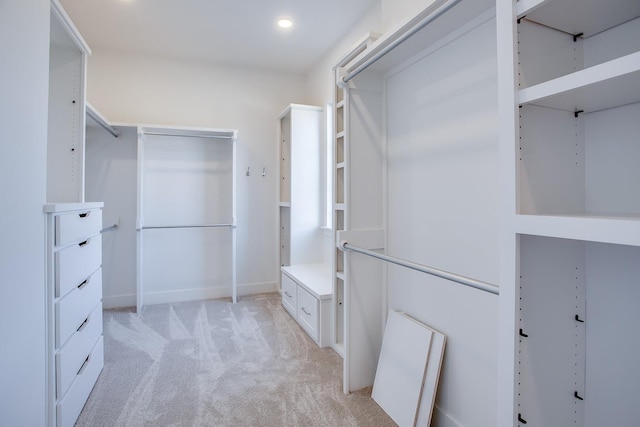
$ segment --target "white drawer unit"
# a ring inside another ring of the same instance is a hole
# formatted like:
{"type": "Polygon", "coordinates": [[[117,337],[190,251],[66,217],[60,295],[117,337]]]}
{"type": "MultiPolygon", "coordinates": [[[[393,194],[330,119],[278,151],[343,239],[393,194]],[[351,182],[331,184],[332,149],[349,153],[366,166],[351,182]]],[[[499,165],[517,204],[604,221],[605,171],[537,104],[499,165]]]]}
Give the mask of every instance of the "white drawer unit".
{"type": "Polygon", "coordinates": [[[61,203],[45,205],[44,211],[47,215],[47,243],[46,254],[47,276],[47,343],[48,351],[47,374],[48,425],[60,427],[73,426],[83,407],[104,365],[103,349],[102,298],[102,203],[61,203]]]}
{"type": "Polygon", "coordinates": [[[303,264],[299,265],[281,267],[282,303],[285,308],[308,334],[321,348],[331,344],[332,320],[331,316],[332,286],[330,265],[321,264],[303,264]]]}

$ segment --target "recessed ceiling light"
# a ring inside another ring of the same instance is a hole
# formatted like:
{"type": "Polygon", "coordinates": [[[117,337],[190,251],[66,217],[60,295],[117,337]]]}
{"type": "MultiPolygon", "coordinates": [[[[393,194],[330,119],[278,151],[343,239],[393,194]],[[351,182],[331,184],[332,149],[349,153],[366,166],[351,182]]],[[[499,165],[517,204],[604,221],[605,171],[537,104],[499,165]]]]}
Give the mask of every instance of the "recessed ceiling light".
{"type": "Polygon", "coordinates": [[[285,29],[293,27],[292,26],[292,21],[288,19],[280,19],[278,22],[278,26],[281,28],[285,28],[285,29]]]}

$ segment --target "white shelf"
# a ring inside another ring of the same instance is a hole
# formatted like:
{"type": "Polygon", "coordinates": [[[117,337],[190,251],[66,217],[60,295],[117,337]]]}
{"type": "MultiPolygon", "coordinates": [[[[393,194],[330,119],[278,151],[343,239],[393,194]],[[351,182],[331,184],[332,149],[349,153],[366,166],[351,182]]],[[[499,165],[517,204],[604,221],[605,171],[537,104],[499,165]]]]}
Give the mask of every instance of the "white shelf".
{"type": "Polygon", "coordinates": [[[345,166],[345,162],[340,162],[336,164],[336,169],[343,169],[345,166]]]}
{"type": "Polygon", "coordinates": [[[622,216],[618,217],[589,215],[575,216],[550,216],[528,215],[516,215],[516,233],[523,234],[550,237],[615,244],[640,246],[640,217],[634,216],[622,216]]]}
{"type": "Polygon", "coordinates": [[[336,133],[336,139],[341,138],[343,138],[345,134],[344,130],[336,133]]]}
{"type": "Polygon", "coordinates": [[[43,210],[46,213],[55,213],[73,211],[86,211],[84,210],[103,208],[105,204],[102,202],[86,202],[82,203],[45,203],[43,210]]]}
{"type": "Polygon", "coordinates": [[[344,100],[342,100],[338,102],[337,103],[335,108],[338,109],[344,108],[344,100]]]}
{"type": "Polygon", "coordinates": [[[344,281],[345,279],[345,275],[343,270],[340,270],[336,272],[336,277],[339,279],[344,281]]]}
{"type": "Polygon", "coordinates": [[[291,203],[289,202],[279,202],[279,207],[284,207],[289,208],[291,207],[291,203]]]}
{"type": "Polygon", "coordinates": [[[520,104],[531,104],[568,111],[582,110],[586,112],[597,111],[618,106],[640,102],[640,51],[632,54],[567,75],[518,91],[520,104]]]}
{"type": "Polygon", "coordinates": [[[345,209],[345,204],[343,203],[336,203],[334,206],[334,210],[339,211],[344,211],[345,209]]]}
{"type": "Polygon", "coordinates": [[[558,1],[548,0],[544,1],[536,0],[518,0],[517,14],[519,18],[525,15],[528,19],[570,34],[576,34],[583,33],[583,37],[588,37],[626,22],[632,17],[640,17],[640,2],[625,0],[568,0],[558,1]]]}

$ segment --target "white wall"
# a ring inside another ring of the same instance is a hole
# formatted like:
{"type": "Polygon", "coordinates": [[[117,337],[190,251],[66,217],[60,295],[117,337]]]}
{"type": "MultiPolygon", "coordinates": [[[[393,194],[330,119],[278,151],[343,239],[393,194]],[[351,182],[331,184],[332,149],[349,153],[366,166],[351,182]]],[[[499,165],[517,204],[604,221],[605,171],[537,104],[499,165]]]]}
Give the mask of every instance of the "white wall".
{"type": "Polygon", "coordinates": [[[0,242],[0,272],[2,295],[0,299],[0,425],[41,426],[45,424],[45,356],[45,249],[43,205],[46,197],[46,154],[48,91],[49,0],[9,0],[0,2],[0,94],[0,124],[2,131],[2,154],[0,158],[0,195],[2,199],[0,222],[3,226],[0,242]]]}
{"type": "MultiPolygon", "coordinates": [[[[237,220],[238,274],[237,278],[239,289],[274,289],[278,277],[277,260],[277,128],[276,119],[288,103],[308,103],[303,77],[297,75],[222,66],[207,63],[183,62],[156,57],[147,57],[95,49],[89,60],[88,79],[88,101],[113,123],[137,123],[238,129],[237,220]],[[260,172],[266,167],[267,176],[263,178],[260,172]],[[251,170],[251,176],[244,175],[248,166],[251,170]]],[[[131,300],[135,292],[135,283],[117,283],[117,289],[106,283],[104,293],[106,299],[131,300]]],[[[128,209],[121,220],[135,223],[128,209]]],[[[135,259],[131,259],[125,269],[134,269],[135,259]]],[[[131,159],[124,159],[122,167],[129,168],[131,159]]],[[[119,155],[133,156],[134,151],[130,151],[119,155]]]]}
{"type": "Polygon", "coordinates": [[[103,276],[103,306],[107,308],[115,307],[132,306],[136,303],[135,291],[136,287],[136,228],[137,132],[136,127],[119,127],[120,137],[116,139],[88,118],[89,125],[86,136],[86,162],[85,197],[87,201],[102,201],[105,205],[103,209],[103,223],[105,227],[115,224],[119,226],[118,230],[102,234],[103,248],[102,256],[103,276]]]}

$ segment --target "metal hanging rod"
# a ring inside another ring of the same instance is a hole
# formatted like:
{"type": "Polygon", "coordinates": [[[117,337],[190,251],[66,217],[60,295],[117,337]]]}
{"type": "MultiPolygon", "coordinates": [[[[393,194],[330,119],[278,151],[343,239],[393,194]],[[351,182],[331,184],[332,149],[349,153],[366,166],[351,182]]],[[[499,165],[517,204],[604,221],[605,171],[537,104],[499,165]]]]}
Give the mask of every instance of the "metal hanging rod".
{"type": "Polygon", "coordinates": [[[141,133],[145,135],[156,136],[160,136],[181,137],[196,138],[219,139],[226,139],[231,140],[235,138],[230,135],[213,135],[191,134],[181,134],[177,133],[159,132],[152,132],[144,131],[141,133]]]}
{"type": "Polygon", "coordinates": [[[119,225],[118,224],[114,224],[112,225],[104,228],[99,232],[103,233],[105,232],[117,230],[119,227],[119,225]]]}
{"type": "Polygon", "coordinates": [[[185,225],[161,226],[145,226],[141,227],[142,230],[151,229],[171,229],[194,228],[215,228],[232,227],[236,226],[233,224],[229,224],[225,223],[223,224],[207,224],[185,225]]]}
{"type": "Polygon", "coordinates": [[[428,274],[456,282],[477,289],[497,295],[499,294],[499,287],[491,283],[481,281],[434,268],[395,257],[390,256],[352,245],[345,241],[339,244],[338,248],[346,252],[346,250],[356,252],[398,265],[428,274]]]}
{"type": "Polygon", "coordinates": [[[463,0],[452,0],[447,2],[440,1],[435,3],[427,10],[425,10],[426,16],[414,24],[410,23],[410,28],[403,32],[385,45],[381,44],[381,48],[369,57],[365,59],[343,77],[345,83],[351,80],[359,74],[416,33],[438,18],[463,0]]]}

